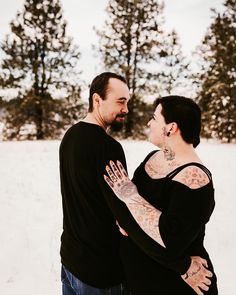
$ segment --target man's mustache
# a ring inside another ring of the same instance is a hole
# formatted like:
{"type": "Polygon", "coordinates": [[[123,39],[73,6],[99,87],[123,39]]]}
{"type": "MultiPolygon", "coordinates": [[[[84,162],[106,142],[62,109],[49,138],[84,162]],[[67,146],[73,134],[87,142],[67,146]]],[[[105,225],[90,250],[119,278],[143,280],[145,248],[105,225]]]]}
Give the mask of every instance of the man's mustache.
{"type": "Polygon", "coordinates": [[[119,118],[125,118],[126,114],[120,114],[115,117],[117,118],[121,117],[119,118]]]}

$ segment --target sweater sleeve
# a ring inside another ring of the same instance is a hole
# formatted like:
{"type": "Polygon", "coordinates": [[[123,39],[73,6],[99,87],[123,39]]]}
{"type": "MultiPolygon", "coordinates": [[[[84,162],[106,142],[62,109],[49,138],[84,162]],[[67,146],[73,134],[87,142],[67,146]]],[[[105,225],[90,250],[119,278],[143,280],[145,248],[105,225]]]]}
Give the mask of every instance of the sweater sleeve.
{"type": "Polygon", "coordinates": [[[214,198],[214,190],[211,182],[207,185],[198,189],[192,189],[180,183],[177,182],[170,193],[170,203],[167,210],[160,215],[159,225],[160,233],[168,251],[172,257],[181,256],[195,239],[208,221],[213,211],[215,203],[214,198]]]}
{"type": "Polygon", "coordinates": [[[130,237],[146,254],[159,263],[168,268],[180,274],[184,274],[188,269],[192,259],[188,256],[182,255],[174,258],[169,255],[168,254],[165,248],[164,248],[152,239],[141,229],[124,203],[118,199],[103,178],[103,175],[106,174],[105,167],[112,159],[115,163],[117,159],[122,163],[126,170],[126,165],[125,156],[123,150],[121,146],[117,141],[103,147],[103,150],[99,159],[97,167],[98,175],[98,180],[101,190],[106,201],[115,218],[117,219],[121,227],[125,229],[130,237]]]}

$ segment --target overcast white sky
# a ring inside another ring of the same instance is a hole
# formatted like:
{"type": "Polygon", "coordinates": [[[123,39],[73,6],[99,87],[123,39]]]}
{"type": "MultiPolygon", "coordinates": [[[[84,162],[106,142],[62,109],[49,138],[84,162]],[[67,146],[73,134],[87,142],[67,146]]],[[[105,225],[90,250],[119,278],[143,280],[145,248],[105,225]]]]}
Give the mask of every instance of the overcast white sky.
{"type": "MultiPolygon", "coordinates": [[[[99,66],[99,61],[93,57],[94,53],[91,48],[91,44],[97,44],[97,38],[93,30],[93,26],[100,28],[103,26],[106,17],[105,8],[109,0],[61,0],[64,10],[64,17],[68,23],[68,34],[74,38],[74,42],[79,45],[82,54],[80,63],[83,73],[82,77],[87,83],[100,71],[99,66]]],[[[166,28],[169,30],[174,28],[178,34],[185,54],[189,55],[195,48],[199,44],[211,22],[211,18],[212,14],[209,8],[215,8],[219,11],[222,10],[222,6],[223,0],[164,0],[165,6],[164,14],[166,21],[166,28]]],[[[9,33],[9,22],[15,18],[17,10],[22,10],[24,0],[0,0],[0,42],[8,31],[9,33]]]]}

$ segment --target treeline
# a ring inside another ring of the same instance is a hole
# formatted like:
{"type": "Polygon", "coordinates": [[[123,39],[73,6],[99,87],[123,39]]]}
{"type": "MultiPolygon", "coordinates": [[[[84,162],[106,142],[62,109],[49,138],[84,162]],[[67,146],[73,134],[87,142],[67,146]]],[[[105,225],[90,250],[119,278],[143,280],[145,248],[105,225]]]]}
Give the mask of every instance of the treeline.
{"type": "MultiPolygon", "coordinates": [[[[94,49],[98,53],[104,71],[113,71],[126,77],[130,89],[131,97],[127,119],[123,130],[117,135],[123,138],[144,138],[146,125],[152,110],[152,101],[158,97],[171,94],[185,95],[190,96],[200,104],[203,112],[203,120],[202,137],[216,138],[222,141],[231,142],[235,140],[236,126],[236,65],[236,0],[224,0],[224,9],[222,13],[212,10],[212,25],[207,29],[205,37],[195,52],[195,57],[198,61],[198,70],[193,70],[191,61],[183,55],[180,42],[176,31],[168,32],[164,30],[164,5],[155,0],[109,0],[107,6],[103,29],[95,29],[98,37],[98,42],[94,49]]],[[[6,140],[41,139],[55,139],[60,137],[68,127],[84,116],[87,106],[81,99],[81,91],[85,85],[81,78],[81,70],[78,65],[80,54],[79,47],[74,44],[72,38],[66,35],[66,22],[63,17],[63,11],[59,0],[25,0],[24,7],[10,24],[11,33],[4,38],[1,43],[0,64],[0,117],[2,124],[2,138],[6,140]]]]}

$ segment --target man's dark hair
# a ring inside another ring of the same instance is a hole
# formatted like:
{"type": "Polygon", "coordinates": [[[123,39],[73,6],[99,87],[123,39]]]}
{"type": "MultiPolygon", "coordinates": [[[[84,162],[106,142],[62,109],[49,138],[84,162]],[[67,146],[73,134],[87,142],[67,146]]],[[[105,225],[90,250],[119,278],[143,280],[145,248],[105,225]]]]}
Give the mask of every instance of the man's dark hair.
{"type": "Polygon", "coordinates": [[[117,74],[110,72],[104,72],[95,77],[92,82],[90,86],[89,97],[89,107],[88,111],[91,112],[93,111],[93,102],[92,97],[94,93],[97,93],[104,101],[106,98],[106,94],[108,86],[109,80],[110,78],[114,78],[119,80],[127,84],[126,79],[123,77],[117,74]]]}
{"type": "Polygon", "coordinates": [[[200,108],[192,99],[180,96],[165,96],[167,97],[158,98],[155,103],[156,108],[160,103],[162,107],[162,114],[167,124],[172,122],[176,122],[181,132],[182,137],[185,142],[193,145],[194,149],[200,142],[201,120],[201,112],[200,108]]]}

